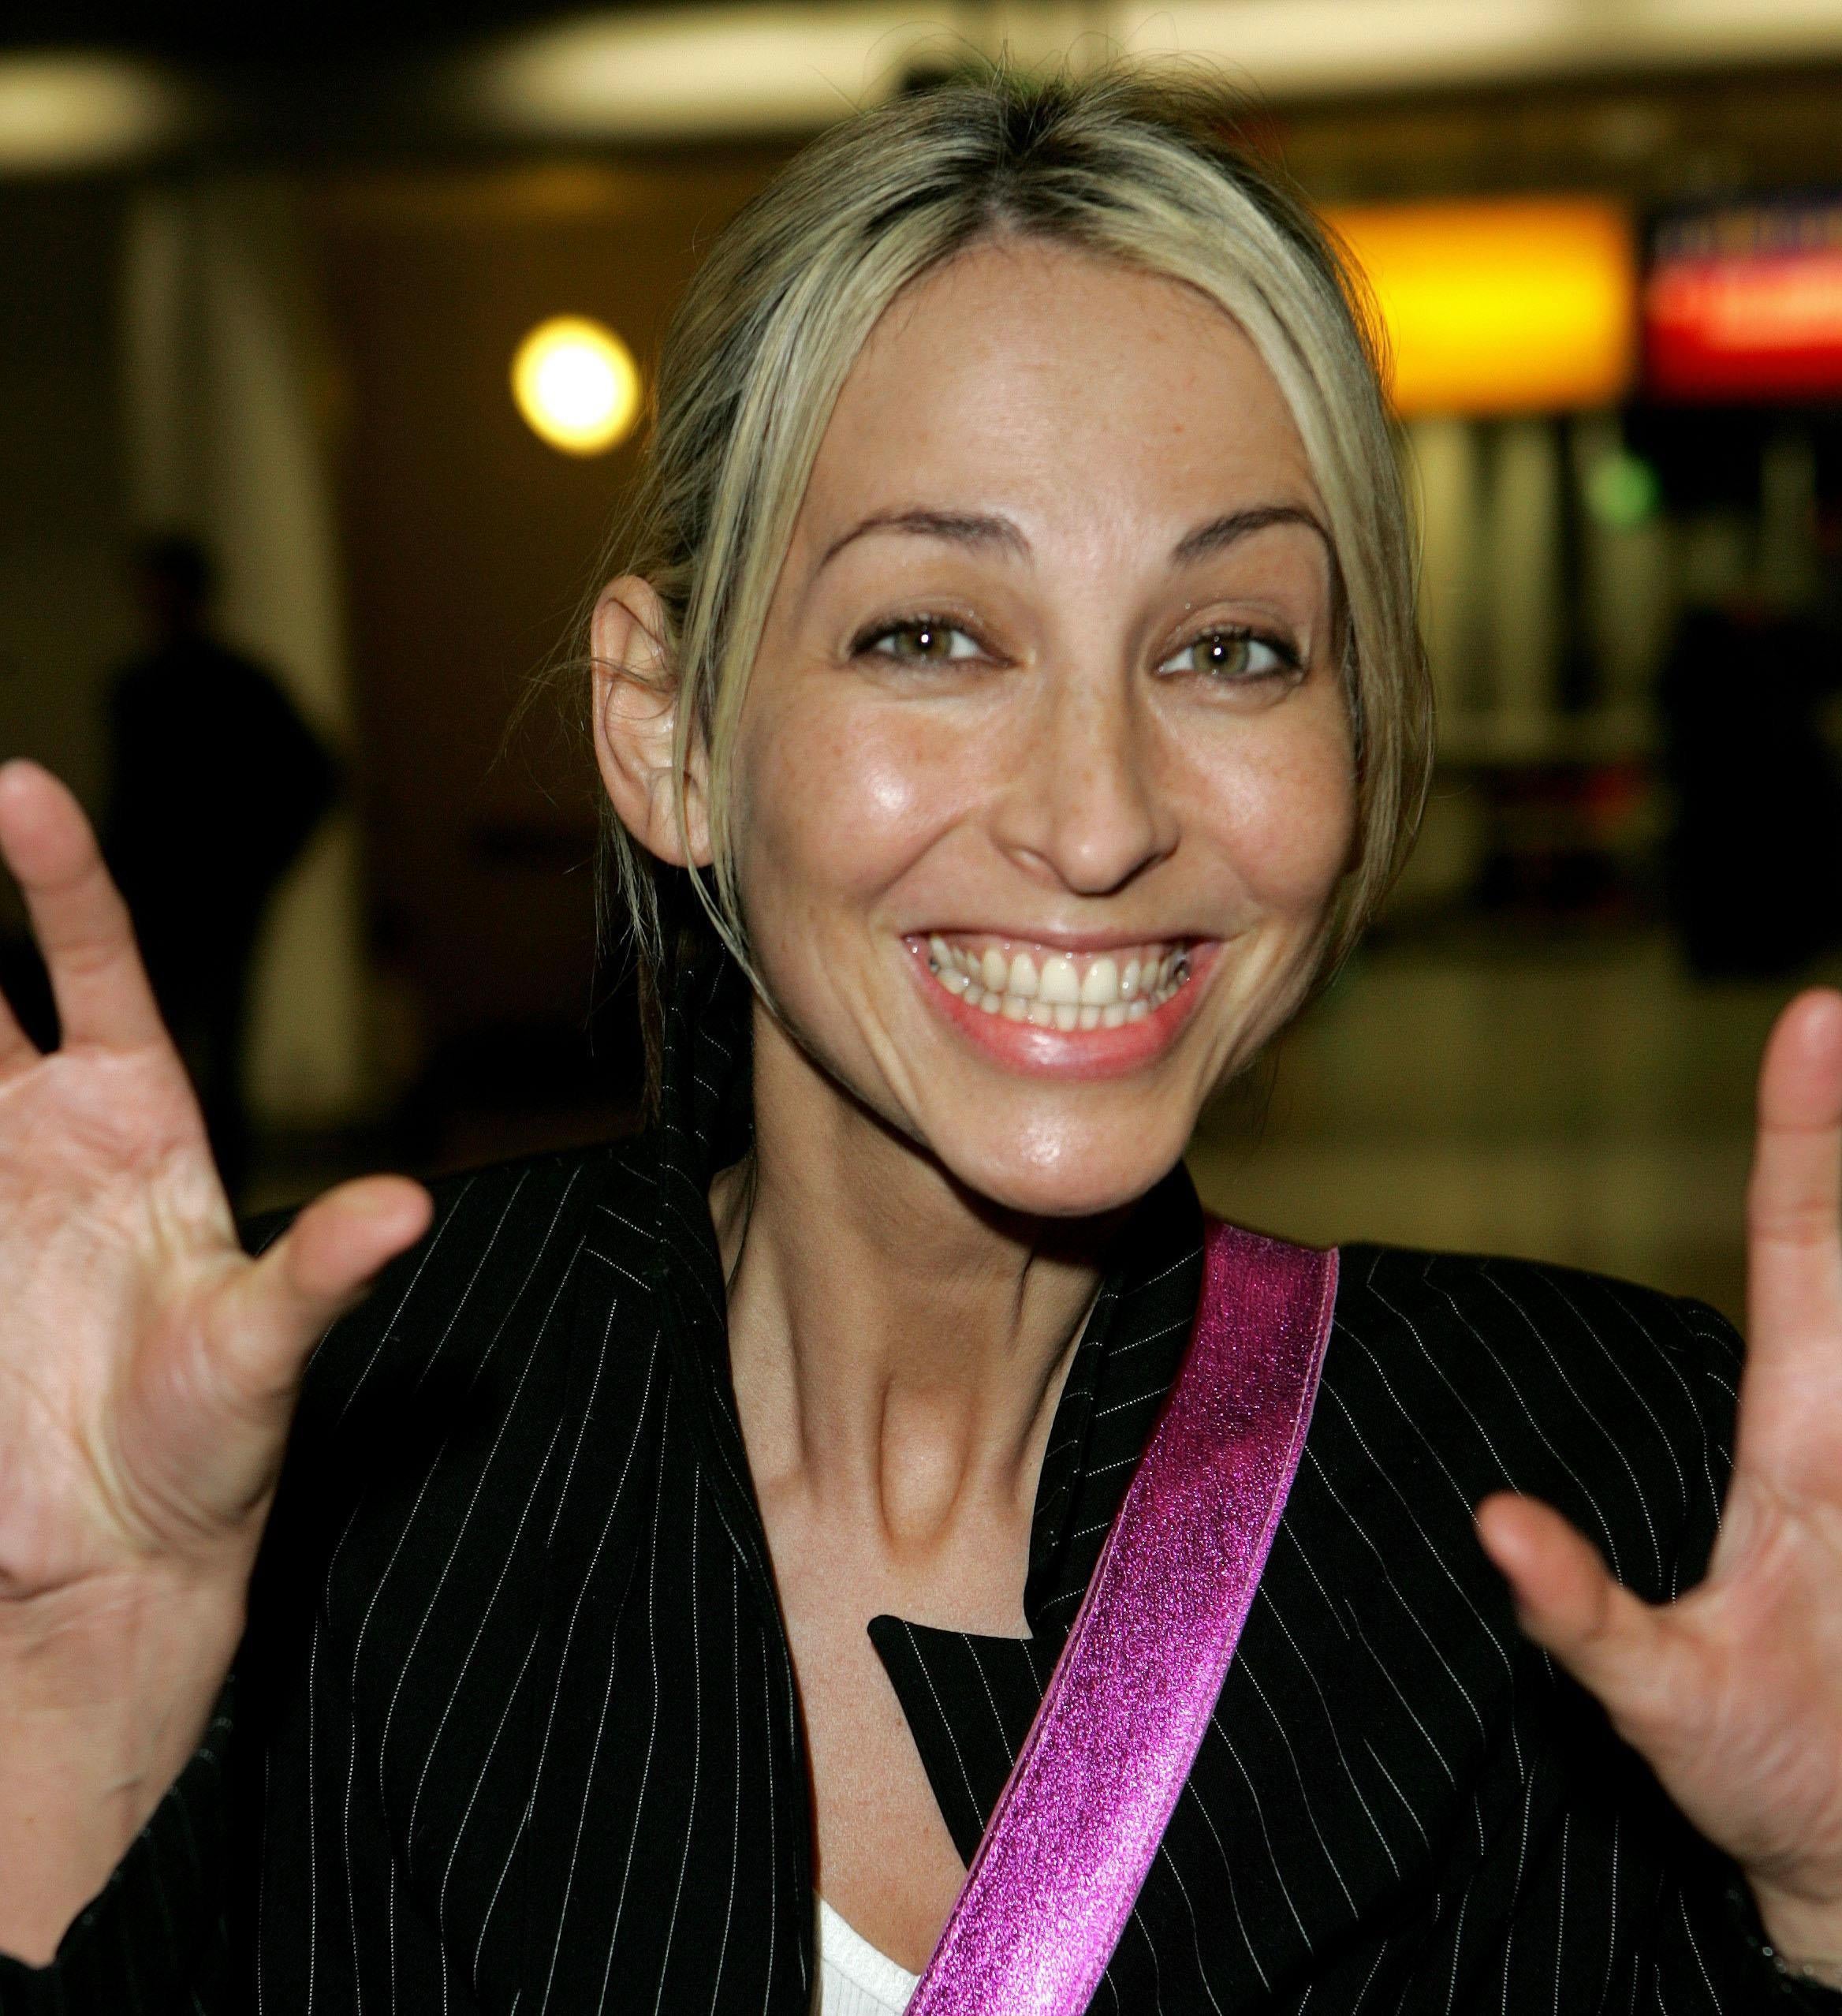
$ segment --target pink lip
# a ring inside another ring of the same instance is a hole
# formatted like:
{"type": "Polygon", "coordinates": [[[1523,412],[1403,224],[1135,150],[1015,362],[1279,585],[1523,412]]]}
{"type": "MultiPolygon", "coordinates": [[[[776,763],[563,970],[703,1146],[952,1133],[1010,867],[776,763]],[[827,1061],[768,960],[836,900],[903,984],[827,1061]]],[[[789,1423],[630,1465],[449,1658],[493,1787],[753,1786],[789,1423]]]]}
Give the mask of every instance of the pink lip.
{"type": "Polygon", "coordinates": [[[975,1008],[940,984],[930,969],[926,942],[910,945],[917,982],[934,1010],[980,1050],[1010,1068],[1038,1075],[1079,1081],[1124,1077],[1166,1051],[1187,1025],[1220,946],[1213,941],[1191,945],[1191,979],[1170,999],[1140,1019],[1111,1029],[1062,1031],[1016,1021],[975,1008]]]}

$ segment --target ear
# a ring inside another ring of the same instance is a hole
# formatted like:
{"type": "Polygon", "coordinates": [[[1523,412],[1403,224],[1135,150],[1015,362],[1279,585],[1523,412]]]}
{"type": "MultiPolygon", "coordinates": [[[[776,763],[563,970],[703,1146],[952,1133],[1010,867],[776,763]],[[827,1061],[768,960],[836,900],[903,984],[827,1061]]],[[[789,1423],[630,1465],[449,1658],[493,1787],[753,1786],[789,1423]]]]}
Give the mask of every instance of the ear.
{"type": "Polygon", "coordinates": [[[678,688],[663,642],[666,630],[662,604],[651,586],[639,577],[625,576],[610,582],[597,600],[591,622],[592,721],[598,767],[617,816],[633,838],[655,857],[678,866],[707,866],[710,860],[707,797],[707,757],[699,741],[693,741],[681,831],[674,758],[678,688]]]}

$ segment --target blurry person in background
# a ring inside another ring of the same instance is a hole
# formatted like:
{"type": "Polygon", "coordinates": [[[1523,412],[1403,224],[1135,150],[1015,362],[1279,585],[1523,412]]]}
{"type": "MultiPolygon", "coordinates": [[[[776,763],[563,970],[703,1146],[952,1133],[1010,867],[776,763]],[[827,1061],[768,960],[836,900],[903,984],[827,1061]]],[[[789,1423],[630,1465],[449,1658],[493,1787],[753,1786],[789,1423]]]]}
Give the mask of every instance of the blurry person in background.
{"type": "Polygon", "coordinates": [[[215,570],[204,546],[189,536],[166,533],[146,539],[135,554],[135,585],[146,631],[146,648],[115,675],[107,716],[111,782],[103,833],[105,857],[128,902],[159,1006],[197,1087],[210,1137],[233,1197],[247,1174],[251,1135],[241,1082],[249,979],[256,937],[271,895],[337,794],[337,766],[268,670],[221,642],[210,625],[215,570]]]}
{"type": "Polygon", "coordinates": [[[1743,528],[1712,517],[1694,529],[1691,570],[1699,576],[1661,676],[1665,771],[1675,800],[1666,864],[1669,911],[1691,970],[1702,977],[1784,976],[1833,946],[1842,935],[1842,775],[1825,734],[1823,714],[1842,681],[1836,629],[1816,611],[1786,605],[1766,592],[1743,528]]]}

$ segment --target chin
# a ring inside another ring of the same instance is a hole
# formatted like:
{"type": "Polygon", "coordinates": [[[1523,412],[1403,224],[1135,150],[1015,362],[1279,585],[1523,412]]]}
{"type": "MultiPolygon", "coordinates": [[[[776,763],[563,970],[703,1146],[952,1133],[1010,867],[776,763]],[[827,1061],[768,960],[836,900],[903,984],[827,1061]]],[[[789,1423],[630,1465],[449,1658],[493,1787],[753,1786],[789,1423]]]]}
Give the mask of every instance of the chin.
{"type": "Polygon", "coordinates": [[[1181,1143],[1162,1155],[1147,1153],[1143,1136],[1130,1153],[1108,1152],[1101,1145],[1079,1142],[1063,1144],[1040,1155],[1018,1153],[1019,1139],[1016,1136],[1002,1145],[994,1143],[981,1150],[965,1143],[957,1153],[941,1155],[941,1159],[955,1179],[979,1196],[1007,1211],[1032,1217],[1066,1219],[1103,1216],[1132,1204],[1154,1187],[1181,1158],[1181,1143]]]}

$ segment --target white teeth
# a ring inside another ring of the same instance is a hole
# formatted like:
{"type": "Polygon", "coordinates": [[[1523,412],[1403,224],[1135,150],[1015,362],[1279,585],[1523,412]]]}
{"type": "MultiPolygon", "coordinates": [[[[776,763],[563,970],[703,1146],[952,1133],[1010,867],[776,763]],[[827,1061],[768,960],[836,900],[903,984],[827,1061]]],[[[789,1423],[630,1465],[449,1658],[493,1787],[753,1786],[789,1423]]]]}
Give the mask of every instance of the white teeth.
{"type": "Polygon", "coordinates": [[[1038,989],[1041,999],[1054,1003],[1077,1003],[1082,998],[1082,984],[1072,958],[1059,954],[1047,959],[1042,969],[1038,989]]]}
{"type": "Polygon", "coordinates": [[[1031,952],[1020,951],[1009,957],[995,945],[978,953],[950,943],[941,935],[931,933],[927,941],[928,967],[949,992],[980,1010],[1035,1026],[1068,1031],[1113,1029],[1139,1020],[1169,999],[1191,979],[1190,950],[1182,946],[1157,957],[1127,958],[1122,968],[1110,954],[1094,958],[1083,970],[1072,955],[1046,953],[1040,969],[1031,952]]]}
{"type": "Polygon", "coordinates": [[[1104,1006],[1119,999],[1119,976],[1116,963],[1110,956],[1102,955],[1091,964],[1080,984],[1079,999],[1086,1005],[1104,1006]]]}

